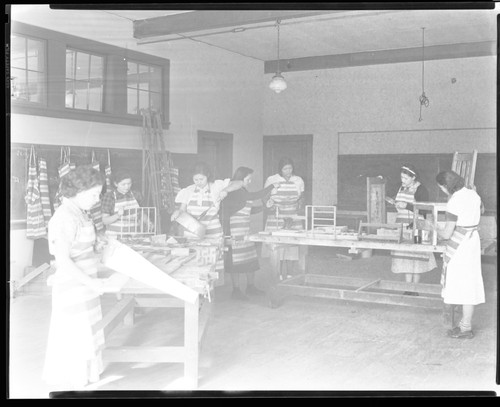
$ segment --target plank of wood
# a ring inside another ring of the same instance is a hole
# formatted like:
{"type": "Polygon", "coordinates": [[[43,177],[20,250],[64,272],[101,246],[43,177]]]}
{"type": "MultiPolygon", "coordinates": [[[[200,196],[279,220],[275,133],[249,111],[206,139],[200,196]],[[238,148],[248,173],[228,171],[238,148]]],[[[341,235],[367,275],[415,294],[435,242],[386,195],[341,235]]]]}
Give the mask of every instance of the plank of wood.
{"type": "Polygon", "coordinates": [[[46,263],[44,263],[19,280],[19,281],[15,282],[15,289],[18,290],[23,286],[25,285],[30,281],[46,270],[50,269],[50,265],[46,263]]]}
{"type": "Polygon", "coordinates": [[[135,303],[135,299],[131,296],[127,296],[118,302],[93,328],[97,331],[103,328],[105,336],[109,335],[123,320],[126,314],[132,311],[135,303]]]}

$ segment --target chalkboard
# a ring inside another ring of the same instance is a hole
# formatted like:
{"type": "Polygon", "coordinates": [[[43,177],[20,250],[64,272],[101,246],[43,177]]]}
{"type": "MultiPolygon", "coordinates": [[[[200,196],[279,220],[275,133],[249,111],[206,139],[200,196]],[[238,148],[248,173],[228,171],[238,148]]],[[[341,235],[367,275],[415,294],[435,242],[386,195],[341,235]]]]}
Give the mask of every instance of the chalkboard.
{"type": "MultiPolygon", "coordinates": [[[[414,165],[417,169],[420,180],[429,191],[429,200],[436,202],[446,202],[446,196],[440,190],[435,181],[435,176],[441,171],[451,169],[453,154],[397,154],[375,155],[339,155],[338,166],[338,207],[343,210],[366,211],[366,177],[383,176],[386,180],[386,195],[394,197],[400,183],[400,166],[406,163],[414,165]]],[[[484,203],[486,211],[496,213],[497,202],[496,197],[496,154],[479,153],[477,161],[475,180],[476,188],[484,203]]],[[[395,210],[388,206],[387,211],[395,210]]]]}
{"type": "MultiPolygon", "coordinates": [[[[26,205],[24,199],[27,181],[27,154],[31,146],[30,144],[12,144],[10,157],[11,183],[11,194],[10,217],[11,221],[26,221],[26,205]]],[[[110,159],[112,171],[128,170],[132,175],[133,189],[137,191],[142,191],[142,150],[132,149],[109,149],[110,159]]],[[[59,186],[58,168],[60,164],[61,146],[49,145],[34,145],[37,157],[42,157],[46,160],[49,184],[49,192],[52,209],[55,195],[59,186]]],[[[77,166],[92,163],[92,150],[99,164],[102,175],[108,162],[108,149],[77,146],[70,146],[70,160],[77,166]]],[[[182,188],[192,184],[192,168],[199,159],[197,154],[174,154],[172,156],[174,164],[179,170],[179,183],[182,188]]]]}

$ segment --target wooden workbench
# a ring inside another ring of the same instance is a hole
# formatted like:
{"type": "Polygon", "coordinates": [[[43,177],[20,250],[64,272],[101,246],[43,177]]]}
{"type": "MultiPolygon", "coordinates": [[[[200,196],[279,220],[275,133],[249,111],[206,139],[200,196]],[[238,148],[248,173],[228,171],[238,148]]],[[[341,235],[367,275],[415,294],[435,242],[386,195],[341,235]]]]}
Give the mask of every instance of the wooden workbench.
{"type": "Polygon", "coordinates": [[[304,273],[282,281],[278,279],[280,263],[276,250],[282,245],[300,245],[347,248],[352,254],[364,249],[407,251],[418,253],[443,253],[446,247],[442,245],[419,244],[403,241],[402,243],[364,240],[349,240],[335,239],[331,236],[302,231],[290,233],[290,236],[279,236],[266,232],[262,232],[249,236],[250,241],[270,244],[271,252],[271,262],[274,273],[271,286],[268,292],[270,307],[277,307],[286,296],[295,295],[299,296],[328,298],[406,306],[442,309],[441,286],[437,284],[410,283],[372,278],[374,279],[365,279],[308,273],[305,266],[302,270],[304,273]],[[402,295],[406,291],[418,292],[418,296],[402,295]]]}
{"type": "Polygon", "coordinates": [[[193,290],[195,301],[187,301],[170,294],[118,272],[113,273],[107,278],[120,287],[119,292],[113,291],[116,301],[111,308],[104,316],[99,327],[103,329],[107,343],[113,330],[122,323],[134,326],[134,308],[180,308],[184,310],[184,346],[106,346],[103,352],[103,359],[108,362],[182,363],[184,364],[184,378],[183,389],[196,389],[198,385],[198,372],[199,348],[211,314],[213,305],[212,301],[214,284],[217,278],[215,271],[215,261],[211,264],[200,264],[199,260],[190,255],[190,260],[182,264],[173,271],[169,270],[169,276],[193,290]],[[200,279],[196,277],[200,275],[204,276],[200,279]]]}

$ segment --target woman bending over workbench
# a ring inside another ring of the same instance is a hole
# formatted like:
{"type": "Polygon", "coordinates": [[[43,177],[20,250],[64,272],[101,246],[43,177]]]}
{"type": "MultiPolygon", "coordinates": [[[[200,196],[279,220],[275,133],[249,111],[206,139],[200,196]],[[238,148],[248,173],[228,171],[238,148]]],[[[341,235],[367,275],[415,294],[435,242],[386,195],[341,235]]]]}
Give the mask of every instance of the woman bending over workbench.
{"type": "Polygon", "coordinates": [[[452,170],[438,173],[436,180],[440,189],[449,196],[446,209],[446,223],[443,229],[438,229],[438,238],[446,240],[446,249],[443,256],[443,267],[441,281],[443,287],[442,296],[445,304],[455,304],[462,305],[462,316],[459,325],[448,331],[448,336],[455,338],[470,338],[474,336],[472,329],[472,320],[475,305],[485,303],[485,297],[481,266],[481,253],[480,238],[478,232],[478,227],[482,210],[481,199],[474,189],[465,188],[465,180],[452,170]]]}
{"type": "Polygon", "coordinates": [[[77,167],[61,179],[62,202],[49,222],[48,229],[48,240],[50,253],[55,256],[56,271],[49,279],[48,284],[52,286],[52,310],[43,378],[47,382],[67,390],[79,390],[89,383],[99,380],[99,375],[103,371],[102,350],[104,343],[103,329],[96,329],[96,324],[102,319],[100,297],[104,288],[102,281],[97,279],[97,268],[100,258],[93,249],[97,242],[94,225],[90,216],[89,211],[99,200],[103,183],[99,172],[89,165],[77,167]]]}
{"type": "Polygon", "coordinates": [[[227,247],[228,250],[225,256],[225,272],[230,273],[233,289],[232,298],[244,300],[249,298],[240,290],[240,275],[245,274],[247,279],[246,290],[246,294],[254,295],[263,294],[263,292],[255,287],[254,281],[255,273],[260,267],[254,242],[251,242],[245,239],[250,233],[250,215],[258,213],[262,211],[262,206],[252,206],[252,201],[264,199],[279,188],[279,183],[273,184],[257,192],[249,192],[247,189],[252,180],[253,170],[247,167],[239,167],[235,172],[231,180],[234,181],[243,181],[243,188],[229,193],[222,203],[221,210],[222,225],[225,237],[230,237],[230,242],[227,247]]]}
{"type": "MultiPolygon", "coordinates": [[[[405,164],[400,168],[401,185],[394,199],[386,199],[395,206],[397,210],[396,223],[402,223],[405,231],[413,222],[413,204],[416,202],[425,202],[429,200],[428,192],[424,185],[418,181],[418,173],[414,166],[409,164],[405,164]]],[[[391,251],[392,262],[391,271],[396,274],[405,273],[405,278],[407,283],[419,283],[421,274],[430,271],[437,267],[436,261],[433,253],[428,253],[422,254],[411,252],[391,251]]],[[[407,291],[403,294],[410,295],[418,295],[417,292],[407,291]]],[[[424,215],[425,211],[419,211],[424,215]]]]}
{"type": "MultiPolygon", "coordinates": [[[[220,239],[222,245],[223,232],[218,213],[221,201],[226,197],[229,192],[239,189],[243,186],[243,180],[233,181],[229,179],[212,181],[212,175],[208,165],[205,163],[197,163],[193,170],[193,184],[179,191],[175,199],[176,204],[180,206],[171,216],[171,220],[175,221],[184,211],[195,218],[202,216],[198,221],[206,227],[205,238],[220,239]]],[[[216,270],[219,274],[218,285],[223,284],[224,260],[221,258],[217,261],[216,270]]],[[[184,235],[190,237],[196,237],[196,235],[184,230],[184,235]]]]}

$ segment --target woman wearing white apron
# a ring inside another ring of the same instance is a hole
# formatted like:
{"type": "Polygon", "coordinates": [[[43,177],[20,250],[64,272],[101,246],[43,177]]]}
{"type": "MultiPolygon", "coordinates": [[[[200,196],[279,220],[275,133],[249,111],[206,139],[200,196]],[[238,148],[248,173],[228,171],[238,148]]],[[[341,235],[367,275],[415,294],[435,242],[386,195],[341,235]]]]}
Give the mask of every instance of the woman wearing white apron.
{"type": "MultiPolygon", "coordinates": [[[[274,231],[285,228],[290,229],[300,230],[304,228],[302,220],[296,218],[303,206],[304,182],[301,177],[293,174],[294,166],[292,159],[284,157],[280,160],[278,168],[280,173],[268,177],[263,188],[266,188],[272,184],[280,184],[279,189],[265,202],[268,212],[265,228],[266,231],[274,231]],[[285,223],[286,218],[291,220],[285,223]]],[[[277,248],[277,255],[280,261],[280,279],[286,278],[288,274],[292,274],[293,265],[292,261],[304,261],[307,250],[307,246],[288,246],[277,248]],[[286,262],[286,270],[282,270],[281,260],[286,262]]],[[[270,257],[270,247],[266,244],[262,244],[262,257],[270,257]]]]}
{"type": "Polygon", "coordinates": [[[134,209],[140,208],[137,198],[137,193],[132,192],[132,178],[130,174],[126,172],[119,172],[113,176],[113,182],[116,189],[106,192],[102,199],[102,220],[106,227],[106,235],[109,236],[119,237],[136,232],[140,229],[139,225],[141,221],[138,217],[138,213],[134,209]]]}
{"type": "Polygon", "coordinates": [[[97,278],[97,268],[100,258],[94,251],[96,236],[93,223],[88,211],[98,202],[102,186],[101,174],[90,166],[81,166],[69,172],[61,181],[62,202],[49,222],[48,229],[49,251],[55,258],[56,271],[49,279],[48,284],[52,286],[52,310],[46,356],[43,372],[43,379],[50,384],[58,386],[58,389],[79,390],[89,383],[97,381],[103,370],[102,351],[104,344],[104,334],[102,329],[96,329],[96,325],[102,318],[100,299],[104,286],[97,278]]]}
{"type": "MultiPolygon", "coordinates": [[[[396,223],[403,223],[403,233],[407,232],[407,228],[413,221],[413,204],[416,202],[423,202],[428,201],[428,190],[417,180],[418,176],[415,167],[409,164],[406,164],[401,167],[400,173],[401,179],[401,185],[394,200],[394,204],[397,210],[396,223]]],[[[433,253],[428,253],[421,254],[412,252],[396,251],[391,251],[392,261],[391,271],[396,274],[405,273],[405,278],[407,283],[420,283],[420,274],[430,271],[437,267],[436,261],[433,253]]],[[[408,295],[419,295],[415,292],[404,292],[408,295]]],[[[424,219],[422,215],[418,218],[424,219]]]]}
{"type": "Polygon", "coordinates": [[[446,223],[443,229],[438,229],[438,238],[446,240],[446,248],[443,258],[443,268],[441,282],[443,287],[442,296],[445,304],[457,304],[462,305],[463,314],[459,325],[448,331],[448,336],[455,338],[470,338],[474,336],[472,329],[472,320],[475,305],[485,303],[485,297],[481,266],[481,253],[480,238],[478,231],[481,213],[481,199],[475,190],[466,188],[463,178],[451,171],[446,171],[438,174],[436,180],[441,190],[447,194],[449,198],[446,209],[446,223]]]}
{"type": "Polygon", "coordinates": [[[249,298],[240,290],[240,276],[245,273],[246,279],[246,295],[256,295],[263,294],[263,291],[257,289],[254,283],[255,277],[255,272],[260,269],[255,243],[251,242],[246,239],[250,233],[250,218],[251,214],[262,212],[262,206],[252,206],[252,201],[264,199],[267,196],[272,193],[273,189],[278,188],[279,184],[271,185],[260,191],[251,193],[247,189],[252,180],[253,170],[247,167],[239,167],[235,172],[232,178],[233,181],[240,180],[244,183],[242,188],[236,191],[230,192],[223,202],[221,208],[222,228],[223,226],[224,236],[231,237],[230,242],[227,246],[227,251],[225,254],[225,272],[230,274],[233,286],[232,299],[245,300],[249,298]]]}
{"type": "MultiPolygon", "coordinates": [[[[200,221],[206,228],[205,237],[211,239],[217,240],[222,248],[223,242],[223,233],[218,214],[221,200],[225,198],[229,192],[243,187],[243,181],[237,181],[231,182],[230,179],[210,181],[211,176],[211,172],[207,164],[203,163],[199,163],[194,167],[193,174],[193,184],[179,191],[175,199],[176,204],[179,204],[179,208],[172,214],[171,219],[173,222],[182,212],[186,212],[190,215],[196,218],[204,213],[206,213],[200,221]]],[[[217,261],[216,270],[219,275],[216,285],[224,285],[224,262],[222,254],[217,261]]],[[[184,236],[189,237],[196,237],[196,235],[184,230],[184,236]]]]}

